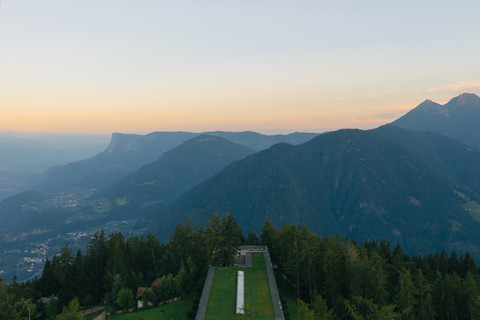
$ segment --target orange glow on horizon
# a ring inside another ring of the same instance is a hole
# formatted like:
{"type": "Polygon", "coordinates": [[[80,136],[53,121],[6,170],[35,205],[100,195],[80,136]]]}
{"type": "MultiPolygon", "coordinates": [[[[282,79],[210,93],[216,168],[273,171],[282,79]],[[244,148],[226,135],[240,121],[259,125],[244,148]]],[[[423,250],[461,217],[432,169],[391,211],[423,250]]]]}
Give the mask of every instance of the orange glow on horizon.
{"type": "Polygon", "coordinates": [[[197,92],[188,96],[175,97],[177,91],[170,95],[156,95],[151,93],[142,96],[137,92],[128,92],[115,98],[107,95],[73,95],[68,97],[66,93],[55,96],[48,94],[29,96],[10,96],[1,100],[0,119],[0,130],[6,130],[32,132],[60,132],[109,134],[113,132],[134,133],[147,133],[157,131],[193,131],[197,132],[221,130],[228,131],[243,131],[247,130],[260,132],[287,131],[307,131],[320,132],[345,128],[371,129],[388,123],[402,116],[425,99],[425,92],[419,92],[406,99],[401,95],[368,95],[347,97],[336,95],[327,96],[304,91],[300,97],[296,92],[288,91],[282,93],[267,92],[262,94],[246,95],[232,92],[215,95],[209,95],[197,92]]]}

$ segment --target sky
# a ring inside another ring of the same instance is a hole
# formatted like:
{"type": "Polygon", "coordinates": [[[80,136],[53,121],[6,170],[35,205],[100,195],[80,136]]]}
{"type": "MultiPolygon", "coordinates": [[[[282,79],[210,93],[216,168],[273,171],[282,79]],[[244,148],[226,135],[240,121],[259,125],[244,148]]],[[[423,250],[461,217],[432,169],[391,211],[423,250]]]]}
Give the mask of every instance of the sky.
{"type": "Polygon", "coordinates": [[[220,1],[100,0],[0,0],[0,130],[36,132],[107,133],[146,133],[156,131],[202,131],[219,130],[238,131],[251,130],[266,133],[305,131],[319,132],[344,128],[373,128],[395,120],[428,98],[441,104],[466,91],[480,95],[480,1],[414,1],[368,0],[344,1],[224,0],[220,1]]]}

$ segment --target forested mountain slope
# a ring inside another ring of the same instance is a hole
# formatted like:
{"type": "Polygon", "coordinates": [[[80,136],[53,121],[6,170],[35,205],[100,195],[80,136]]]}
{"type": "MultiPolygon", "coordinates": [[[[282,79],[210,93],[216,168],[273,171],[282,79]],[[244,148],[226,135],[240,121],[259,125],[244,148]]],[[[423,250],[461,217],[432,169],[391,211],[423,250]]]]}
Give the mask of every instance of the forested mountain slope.
{"type": "Polygon", "coordinates": [[[197,186],[179,199],[165,216],[158,216],[158,223],[150,229],[161,236],[169,235],[177,222],[192,218],[198,223],[203,223],[214,212],[232,212],[244,230],[252,229],[257,232],[261,223],[269,216],[275,224],[280,225],[287,221],[306,225],[321,235],[337,234],[355,239],[382,239],[401,244],[412,254],[445,249],[469,250],[478,256],[480,252],[480,213],[478,203],[480,199],[480,152],[447,137],[427,132],[416,132],[392,126],[385,126],[374,130],[342,130],[321,135],[301,145],[296,146],[279,144],[231,165],[210,179],[197,186]]]}
{"type": "Polygon", "coordinates": [[[229,141],[223,138],[210,135],[200,135],[189,140],[172,150],[165,152],[158,160],[144,166],[134,173],[113,183],[95,195],[96,199],[108,199],[112,204],[112,215],[115,211],[127,215],[138,213],[144,213],[152,208],[162,207],[176,199],[195,185],[210,177],[233,162],[254,153],[251,149],[229,141]]]}
{"type": "MultiPolygon", "coordinates": [[[[46,193],[63,191],[73,187],[102,189],[114,181],[134,172],[144,165],[157,160],[163,153],[176,147],[188,140],[202,134],[190,132],[154,132],[146,135],[113,133],[110,143],[106,150],[90,158],[60,166],[50,168],[39,182],[35,185],[33,189],[46,193]]],[[[276,143],[283,142],[294,144],[302,143],[316,136],[316,133],[293,133],[285,135],[265,135],[254,132],[227,132],[217,131],[206,134],[218,136],[247,147],[255,151],[263,150],[276,143]]]]}

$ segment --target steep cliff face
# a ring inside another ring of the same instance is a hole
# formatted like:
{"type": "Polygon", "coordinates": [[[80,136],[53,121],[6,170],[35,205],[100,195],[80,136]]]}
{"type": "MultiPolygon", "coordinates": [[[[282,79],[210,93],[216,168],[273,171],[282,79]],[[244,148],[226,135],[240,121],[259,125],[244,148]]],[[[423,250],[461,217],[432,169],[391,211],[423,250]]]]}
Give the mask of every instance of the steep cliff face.
{"type": "Polygon", "coordinates": [[[126,151],[130,151],[134,148],[135,144],[144,136],[132,134],[113,133],[111,139],[111,140],[106,150],[107,153],[126,151]]]}
{"type": "Polygon", "coordinates": [[[157,132],[146,135],[126,134],[114,133],[106,150],[88,159],[50,168],[45,174],[43,178],[34,188],[46,192],[55,192],[73,187],[92,188],[99,189],[124,176],[137,170],[142,166],[158,159],[163,153],[176,147],[185,141],[197,135],[196,133],[180,132],[157,132]]]}

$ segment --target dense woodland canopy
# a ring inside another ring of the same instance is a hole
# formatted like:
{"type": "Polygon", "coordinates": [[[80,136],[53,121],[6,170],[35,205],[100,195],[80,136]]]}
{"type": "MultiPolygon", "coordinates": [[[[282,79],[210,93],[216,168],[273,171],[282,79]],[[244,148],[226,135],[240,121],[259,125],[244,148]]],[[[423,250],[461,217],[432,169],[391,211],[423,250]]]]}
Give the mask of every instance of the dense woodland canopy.
{"type": "MultiPolygon", "coordinates": [[[[162,301],[184,294],[192,288],[192,283],[204,276],[207,265],[231,265],[238,246],[242,244],[260,244],[268,246],[272,260],[276,267],[276,277],[286,283],[290,295],[299,299],[298,319],[390,319],[394,317],[401,319],[480,319],[480,270],[468,253],[460,257],[455,253],[435,253],[424,256],[408,256],[399,245],[394,247],[388,242],[368,241],[362,244],[335,236],[320,238],[305,227],[287,223],[281,227],[275,227],[268,218],[258,237],[250,230],[245,238],[232,214],[221,215],[215,214],[205,226],[195,226],[191,220],[177,226],[169,243],[162,243],[152,235],[125,237],[119,233],[107,235],[102,231],[92,234],[86,251],[73,253],[67,245],[63,247],[61,253],[46,262],[41,278],[24,283],[13,282],[8,284],[0,281],[0,319],[18,319],[31,314],[31,318],[54,319],[59,314],[78,312],[79,306],[90,306],[104,304],[108,310],[125,309],[133,306],[138,287],[153,288],[142,291],[141,298],[145,303],[162,301]],[[49,304],[34,303],[41,297],[51,297],[49,304]]],[[[296,318],[295,314],[286,318],[296,318]]]]}
{"type": "MultiPolygon", "coordinates": [[[[320,312],[324,315],[328,313],[344,319],[391,319],[395,316],[401,319],[480,319],[480,271],[468,253],[460,258],[454,251],[450,255],[445,252],[409,257],[400,246],[393,247],[387,242],[367,241],[361,245],[346,238],[341,240],[338,236],[320,238],[305,227],[287,223],[280,228],[274,227],[268,219],[264,224],[259,242],[268,246],[273,261],[278,264],[278,276],[285,276],[296,295],[311,304],[311,308],[321,310],[322,300],[331,312],[320,312]]],[[[315,319],[326,319],[318,315],[315,319]]]]}

